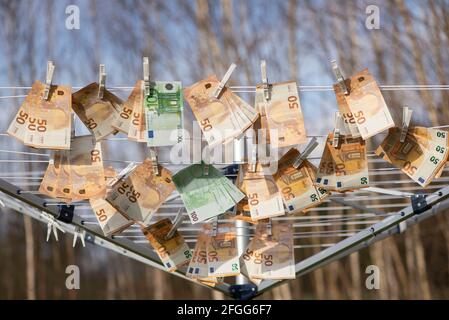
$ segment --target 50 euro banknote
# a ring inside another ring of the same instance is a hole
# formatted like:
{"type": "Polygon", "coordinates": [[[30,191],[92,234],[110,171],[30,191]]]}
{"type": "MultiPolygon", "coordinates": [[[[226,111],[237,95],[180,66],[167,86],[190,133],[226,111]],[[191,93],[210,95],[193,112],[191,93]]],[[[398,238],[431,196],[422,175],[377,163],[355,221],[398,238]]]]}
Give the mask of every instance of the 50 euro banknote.
{"type": "Polygon", "coordinates": [[[412,179],[423,187],[427,186],[444,165],[447,160],[448,154],[448,132],[436,129],[419,127],[411,128],[408,131],[404,142],[400,143],[401,129],[396,127],[389,130],[388,135],[376,150],[376,154],[396,167],[400,169],[412,179]]]}

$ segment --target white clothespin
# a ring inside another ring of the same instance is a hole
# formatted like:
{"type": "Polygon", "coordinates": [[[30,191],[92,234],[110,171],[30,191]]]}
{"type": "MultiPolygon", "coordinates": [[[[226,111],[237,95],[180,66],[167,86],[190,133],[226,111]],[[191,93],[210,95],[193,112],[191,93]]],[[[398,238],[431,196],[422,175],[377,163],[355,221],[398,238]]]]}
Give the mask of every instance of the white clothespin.
{"type": "Polygon", "coordinates": [[[336,148],[339,146],[340,132],[340,126],[342,117],[341,116],[340,112],[336,112],[335,115],[335,126],[333,134],[333,147],[336,148]]]}
{"type": "Polygon", "coordinates": [[[167,232],[166,239],[172,238],[175,233],[177,229],[181,226],[184,220],[183,209],[184,208],[180,208],[175,218],[172,223],[172,227],[168,233],[167,232]]]}
{"type": "Polygon", "coordinates": [[[218,216],[216,216],[213,218],[212,227],[212,237],[216,237],[217,236],[218,228],[218,216]]]}
{"type": "Polygon", "coordinates": [[[47,67],[46,80],[45,87],[43,95],[43,99],[46,100],[50,99],[49,98],[49,93],[51,88],[52,82],[55,66],[52,60],[47,62],[47,67]]]}
{"type": "Polygon", "coordinates": [[[249,160],[249,166],[248,171],[250,172],[254,172],[256,171],[257,161],[257,144],[252,144],[251,149],[251,156],[249,160]]]}
{"type": "Polygon", "coordinates": [[[152,163],[152,168],[155,175],[160,175],[159,169],[158,166],[158,158],[156,148],[152,147],[149,147],[149,157],[152,163]]]}
{"type": "Polygon", "coordinates": [[[116,177],[109,181],[108,186],[108,187],[112,187],[116,182],[122,179],[127,177],[137,166],[137,164],[133,162],[130,162],[127,167],[120,171],[118,175],[116,177]]]}
{"type": "Polygon", "coordinates": [[[144,87],[145,97],[149,95],[150,95],[150,77],[149,62],[149,58],[147,57],[143,57],[143,73],[144,87]]]}
{"type": "Polygon", "coordinates": [[[265,60],[261,60],[261,68],[262,82],[264,86],[264,97],[266,101],[270,100],[271,96],[270,88],[271,86],[268,82],[267,72],[266,67],[266,62],[265,60]]]}
{"type": "Polygon", "coordinates": [[[399,223],[398,227],[399,233],[403,233],[407,228],[407,222],[405,221],[403,221],[399,223]]]}
{"type": "Polygon", "coordinates": [[[85,238],[84,240],[85,231],[80,229],[79,227],[76,227],[74,231],[73,246],[74,248],[76,245],[78,237],[80,238],[81,242],[83,247],[85,247],[85,238]]]}
{"type": "Polygon", "coordinates": [[[213,95],[217,100],[218,98],[229,79],[236,67],[236,64],[232,63],[227,71],[218,85],[213,95]]]}
{"type": "Polygon", "coordinates": [[[408,130],[411,120],[411,115],[412,117],[413,110],[407,107],[403,107],[402,125],[401,132],[400,141],[402,144],[405,140],[408,130]]]}
{"type": "Polygon", "coordinates": [[[336,61],[332,59],[331,63],[334,74],[339,85],[344,94],[347,95],[349,94],[349,91],[346,85],[344,76],[336,61]]]}
{"type": "Polygon", "coordinates": [[[299,167],[300,167],[304,160],[308,159],[307,158],[311,153],[318,145],[317,138],[315,137],[313,137],[308,144],[304,150],[293,163],[293,167],[297,169],[299,167]]]}
{"type": "Polygon", "coordinates": [[[0,199],[0,204],[2,207],[6,207],[5,203],[0,199]]]}
{"type": "Polygon", "coordinates": [[[98,97],[99,99],[103,99],[106,82],[106,75],[105,66],[104,64],[100,64],[99,67],[99,86],[98,97]]]}
{"type": "Polygon", "coordinates": [[[204,150],[203,159],[203,174],[204,176],[208,176],[209,175],[210,157],[209,148],[207,148],[204,150]]]}
{"type": "Polygon", "coordinates": [[[62,228],[58,222],[55,217],[45,212],[41,212],[41,217],[45,219],[47,222],[47,232],[46,241],[48,242],[50,238],[52,231],[55,238],[57,242],[58,241],[58,235],[57,230],[60,230],[63,234],[66,231],[62,229],[62,228]]]}

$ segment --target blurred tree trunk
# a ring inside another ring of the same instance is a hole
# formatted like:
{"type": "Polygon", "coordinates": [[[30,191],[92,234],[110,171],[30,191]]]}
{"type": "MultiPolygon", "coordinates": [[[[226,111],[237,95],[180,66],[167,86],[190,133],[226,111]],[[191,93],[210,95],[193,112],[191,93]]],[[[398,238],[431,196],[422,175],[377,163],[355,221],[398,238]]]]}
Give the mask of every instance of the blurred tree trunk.
{"type": "Polygon", "coordinates": [[[34,241],[34,235],[32,223],[32,218],[26,215],[23,215],[26,246],[26,268],[27,290],[27,300],[36,300],[36,283],[35,278],[36,270],[35,272],[34,241]]]}

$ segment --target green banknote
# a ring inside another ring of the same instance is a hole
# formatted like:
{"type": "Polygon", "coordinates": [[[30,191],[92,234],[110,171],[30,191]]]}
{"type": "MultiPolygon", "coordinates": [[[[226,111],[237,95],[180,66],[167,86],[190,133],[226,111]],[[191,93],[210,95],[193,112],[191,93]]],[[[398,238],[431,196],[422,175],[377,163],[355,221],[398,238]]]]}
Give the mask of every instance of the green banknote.
{"type": "Polygon", "coordinates": [[[181,82],[165,82],[157,81],[152,84],[150,91],[150,95],[145,98],[144,104],[148,137],[148,147],[165,146],[170,146],[182,141],[183,117],[183,108],[182,87],[181,82]]]}
{"type": "Polygon", "coordinates": [[[206,220],[223,213],[244,198],[245,196],[230,180],[221,174],[221,172],[209,164],[209,174],[204,176],[204,163],[198,163],[190,166],[180,171],[172,177],[173,180],[186,208],[192,224],[206,220]]]}

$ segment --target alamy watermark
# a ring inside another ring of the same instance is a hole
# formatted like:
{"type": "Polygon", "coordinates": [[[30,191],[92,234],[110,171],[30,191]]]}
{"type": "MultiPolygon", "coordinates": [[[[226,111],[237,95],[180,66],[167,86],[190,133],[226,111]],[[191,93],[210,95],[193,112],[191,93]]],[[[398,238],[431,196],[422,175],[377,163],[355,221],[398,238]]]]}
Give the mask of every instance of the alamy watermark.
{"type": "Polygon", "coordinates": [[[68,265],[66,268],[65,272],[68,276],[66,278],[65,285],[68,290],[79,290],[80,288],[80,270],[78,266],[76,265],[68,265]]]}
{"type": "Polygon", "coordinates": [[[373,30],[373,29],[377,30],[380,29],[380,10],[378,6],[374,5],[368,5],[365,10],[365,12],[367,16],[365,22],[365,27],[369,30],[373,30]]]}
{"type": "Polygon", "coordinates": [[[378,266],[374,265],[370,265],[366,268],[365,272],[368,276],[366,279],[365,283],[365,287],[369,290],[379,290],[380,288],[380,270],[378,266]]]}
{"type": "Polygon", "coordinates": [[[79,30],[80,28],[80,10],[78,6],[76,5],[70,5],[66,7],[65,12],[68,16],[66,18],[65,23],[66,29],[71,30],[79,30]]]}

